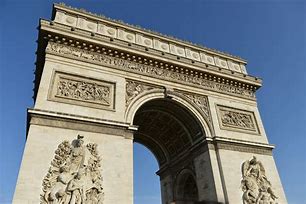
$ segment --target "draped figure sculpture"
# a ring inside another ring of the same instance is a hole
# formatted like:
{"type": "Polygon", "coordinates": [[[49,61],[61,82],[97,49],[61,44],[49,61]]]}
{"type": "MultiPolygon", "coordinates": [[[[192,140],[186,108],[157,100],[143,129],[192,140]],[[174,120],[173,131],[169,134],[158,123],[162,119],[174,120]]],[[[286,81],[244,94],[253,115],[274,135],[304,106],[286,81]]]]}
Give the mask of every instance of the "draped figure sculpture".
{"type": "Polygon", "coordinates": [[[43,192],[41,195],[41,204],[103,204],[104,193],[103,192],[101,170],[100,171],[101,163],[101,158],[98,153],[97,149],[98,145],[94,143],[89,143],[84,147],[84,137],[78,134],[78,137],[70,143],[68,141],[64,141],[59,145],[55,152],[55,155],[48,172],[43,181],[43,192]]]}
{"type": "Polygon", "coordinates": [[[277,204],[277,197],[273,191],[272,186],[270,182],[267,178],[265,174],[265,170],[262,163],[254,156],[253,157],[253,158],[244,162],[242,165],[242,177],[241,186],[243,193],[242,199],[244,204],[277,204]]]}

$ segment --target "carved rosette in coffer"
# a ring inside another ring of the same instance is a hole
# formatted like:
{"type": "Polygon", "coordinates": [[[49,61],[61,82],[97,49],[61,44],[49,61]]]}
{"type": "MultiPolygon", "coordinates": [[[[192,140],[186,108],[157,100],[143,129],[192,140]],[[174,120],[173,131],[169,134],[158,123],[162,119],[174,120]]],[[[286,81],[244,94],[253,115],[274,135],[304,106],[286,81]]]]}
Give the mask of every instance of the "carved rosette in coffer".
{"type": "Polygon", "coordinates": [[[217,105],[217,110],[220,128],[223,129],[227,130],[243,132],[255,134],[260,134],[254,112],[228,107],[219,105],[217,105]]]}
{"type": "Polygon", "coordinates": [[[75,75],[59,72],[54,72],[50,93],[49,91],[49,100],[83,106],[95,108],[99,108],[113,110],[115,109],[114,98],[115,84],[111,82],[108,82],[96,79],[89,78],[81,76],[75,75]]]}

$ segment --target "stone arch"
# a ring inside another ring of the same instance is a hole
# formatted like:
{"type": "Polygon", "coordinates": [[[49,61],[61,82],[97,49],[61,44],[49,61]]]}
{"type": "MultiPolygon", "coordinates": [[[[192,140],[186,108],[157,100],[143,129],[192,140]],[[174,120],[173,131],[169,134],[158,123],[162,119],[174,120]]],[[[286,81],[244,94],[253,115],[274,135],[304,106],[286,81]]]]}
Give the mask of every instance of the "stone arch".
{"type": "Polygon", "coordinates": [[[133,125],[137,125],[138,129],[134,135],[134,141],[143,144],[149,148],[157,158],[160,167],[171,163],[179,157],[179,155],[183,153],[188,154],[193,145],[203,140],[206,136],[205,130],[202,127],[200,122],[188,109],[172,99],[162,97],[164,98],[156,98],[147,101],[138,108],[133,119],[133,125]]]}
{"type": "Polygon", "coordinates": [[[214,134],[214,130],[209,120],[201,111],[197,106],[193,104],[182,94],[172,91],[165,93],[165,90],[161,89],[152,89],[139,94],[128,104],[125,114],[125,121],[130,124],[133,125],[133,120],[138,109],[144,104],[149,101],[156,99],[163,99],[167,98],[172,100],[176,102],[187,109],[200,123],[201,127],[205,133],[206,137],[210,137],[214,134]]]}

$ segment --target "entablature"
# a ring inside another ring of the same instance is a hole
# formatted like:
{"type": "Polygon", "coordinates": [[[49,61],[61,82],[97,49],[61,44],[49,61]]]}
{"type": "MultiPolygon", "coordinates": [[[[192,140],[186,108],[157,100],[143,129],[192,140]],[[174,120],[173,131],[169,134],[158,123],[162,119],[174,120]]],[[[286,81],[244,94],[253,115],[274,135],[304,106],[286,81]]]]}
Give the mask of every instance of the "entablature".
{"type": "MultiPolygon", "coordinates": [[[[186,57],[188,55],[180,56],[170,50],[166,52],[161,49],[155,49],[153,45],[151,47],[146,45],[130,42],[125,39],[116,38],[86,29],[69,25],[58,20],[50,21],[41,19],[39,29],[38,52],[53,54],[101,65],[122,70],[128,72],[138,72],[136,74],[147,75],[172,81],[205,89],[253,100],[255,100],[255,91],[261,87],[262,80],[244,73],[229,69],[229,64],[222,68],[218,64],[186,57]],[[49,49],[57,45],[60,50],[49,49]]],[[[38,89],[44,62],[44,54],[37,59],[37,64],[35,81],[34,98],[38,89]]],[[[67,15],[68,10],[75,14],[76,10],[56,4],[54,7],[55,19],[58,12],[66,11],[60,15],[67,15]]],[[[221,54],[216,51],[219,57],[228,57],[228,60],[236,60],[241,64],[246,62],[244,60],[221,54]]],[[[102,19],[104,22],[109,21],[109,23],[118,23],[110,20],[102,19]]],[[[133,31],[139,31],[132,27],[133,31]]]]}

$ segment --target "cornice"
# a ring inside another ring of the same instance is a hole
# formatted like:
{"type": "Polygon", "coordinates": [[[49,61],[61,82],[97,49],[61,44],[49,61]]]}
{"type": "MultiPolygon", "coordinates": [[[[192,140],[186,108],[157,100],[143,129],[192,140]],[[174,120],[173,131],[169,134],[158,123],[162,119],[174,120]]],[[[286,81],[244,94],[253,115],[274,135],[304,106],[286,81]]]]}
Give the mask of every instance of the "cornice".
{"type": "Polygon", "coordinates": [[[114,38],[92,33],[92,32],[81,30],[77,28],[72,28],[68,26],[52,22],[45,20],[40,20],[40,31],[44,33],[44,37],[48,36],[48,38],[54,38],[55,41],[63,41],[62,39],[66,40],[66,44],[72,41],[76,41],[78,48],[84,48],[90,50],[96,50],[97,45],[98,47],[105,46],[108,50],[108,48],[115,49],[123,51],[128,52],[144,56],[148,58],[157,58],[153,61],[169,62],[169,61],[177,66],[187,66],[195,70],[204,71],[208,73],[216,75],[220,75],[229,79],[237,80],[248,84],[252,86],[256,87],[256,90],[261,87],[262,80],[260,78],[249,75],[213,65],[197,61],[183,57],[178,57],[170,53],[167,53],[149,48],[138,45],[132,45],[132,44],[119,39],[114,39],[114,38]],[[91,48],[86,46],[92,46],[91,48]]]}
{"type": "Polygon", "coordinates": [[[131,131],[136,131],[138,127],[130,124],[117,121],[109,120],[98,118],[84,116],[80,115],[63,113],[64,112],[47,111],[49,110],[35,109],[29,108],[28,110],[28,114],[30,117],[37,116],[52,118],[61,119],[63,120],[80,121],[95,124],[119,128],[131,131]]]}
{"type": "MultiPolygon", "coordinates": [[[[158,69],[171,76],[170,80],[184,84],[188,84],[192,86],[222,93],[247,99],[256,100],[255,95],[256,90],[260,88],[262,82],[260,78],[255,77],[224,68],[191,59],[184,57],[179,57],[171,53],[166,53],[162,51],[131,43],[121,39],[115,39],[109,36],[105,36],[82,29],[47,20],[41,20],[39,29],[38,52],[44,52],[47,46],[48,42],[52,41],[54,43],[61,44],[64,46],[69,46],[69,49],[75,49],[84,53],[80,57],[72,56],[66,53],[57,53],[57,55],[97,64],[107,65],[103,61],[91,60],[85,57],[85,53],[96,56],[109,56],[115,63],[124,62],[125,66],[131,66],[125,64],[130,64],[140,69],[146,68],[149,69],[158,69]],[[174,81],[172,80],[174,75],[177,75],[174,81]]],[[[44,55],[39,55],[36,72],[34,98],[35,98],[43,67],[44,59],[44,55]]],[[[162,75],[158,76],[154,76],[158,78],[167,79],[162,75]]],[[[136,70],[124,70],[127,72],[136,70]]],[[[149,73],[137,73],[147,75],[149,73]]],[[[117,66],[110,66],[113,68],[117,66]]]]}
{"type": "Polygon", "coordinates": [[[126,30],[150,37],[156,38],[166,42],[173,43],[180,46],[193,49],[197,51],[202,51],[207,53],[236,61],[245,65],[247,61],[239,57],[231,55],[227,53],[219,51],[199,45],[186,41],[178,39],[174,37],[166,35],[156,32],[139,27],[141,26],[136,26],[125,23],[120,20],[116,20],[100,15],[94,14],[83,9],[73,8],[62,3],[58,4],[54,4],[53,9],[53,20],[56,22],[66,23],[63,21],[59,20],[59,16],[56,15],[59,13],[66,15],[66,14],[72,17],[81,18],[89,21],[90,22],[100,23],[108,25],[113,28],[117,28],[121,29],[126,30]]]}

